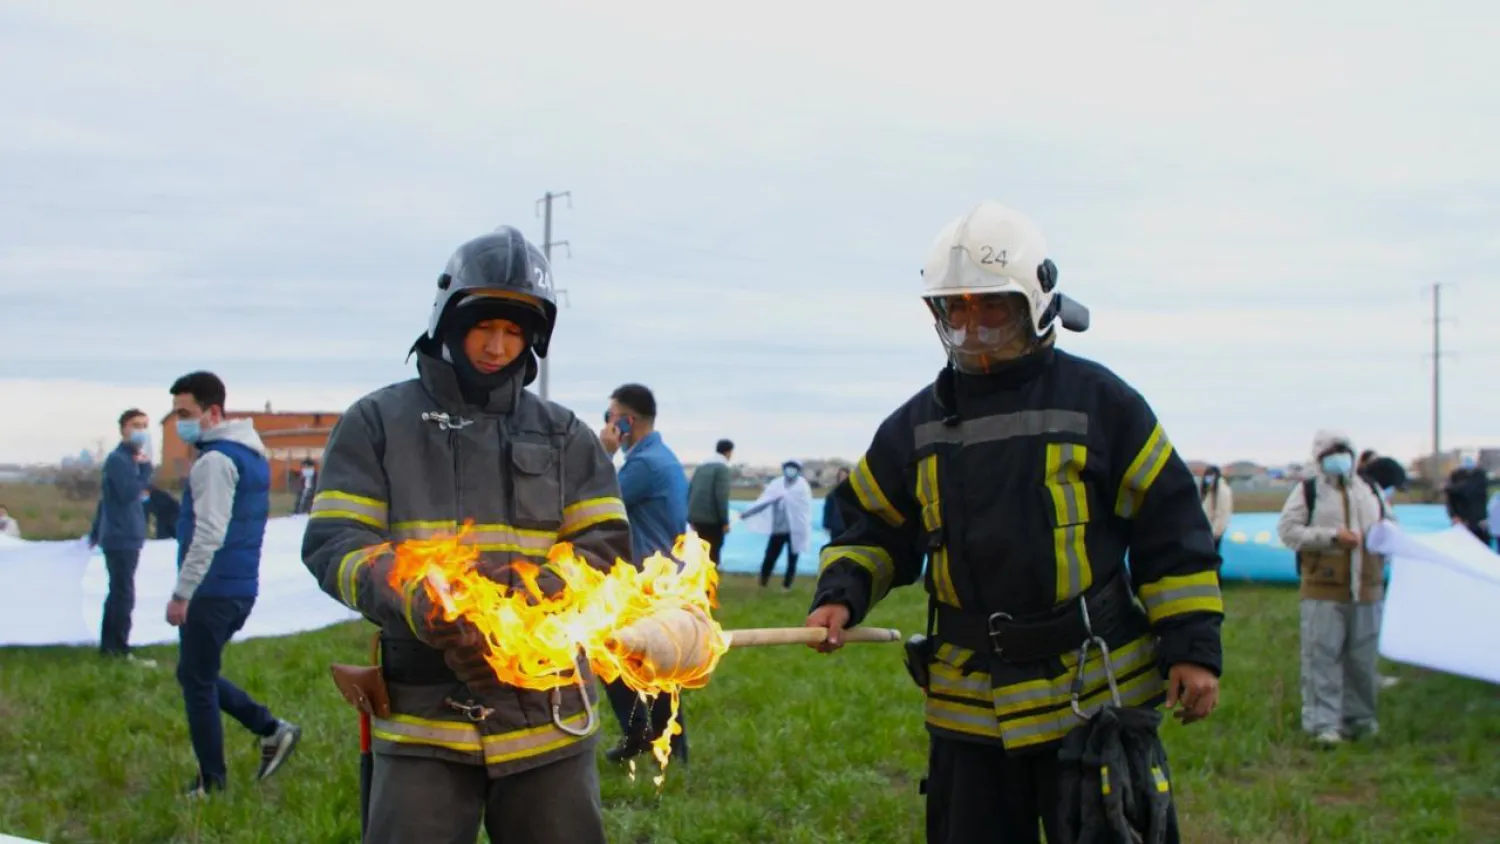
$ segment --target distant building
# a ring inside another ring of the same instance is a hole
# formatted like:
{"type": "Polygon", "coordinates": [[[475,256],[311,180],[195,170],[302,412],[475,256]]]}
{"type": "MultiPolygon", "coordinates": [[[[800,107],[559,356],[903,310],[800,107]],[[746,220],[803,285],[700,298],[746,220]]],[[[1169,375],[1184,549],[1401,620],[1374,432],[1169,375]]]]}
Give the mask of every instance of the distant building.
{"type": "MultiPolygon", "coordinates": [[[[320,466],[327,441],[341,414],[336,412],[272,412],[268,403],[266,411],[230,411],[225,414],[230,419],[250,418],[269,453],[272,473],[272,489],[276,491],[293,490],[303,459],[311,459],[320,466]]],[[[162,428],[160,465],[156,473],[161,482],[180,481],[186,476],[195,456],[193,450],[179,438],[170,415],[161,421],[162,428]]]]}

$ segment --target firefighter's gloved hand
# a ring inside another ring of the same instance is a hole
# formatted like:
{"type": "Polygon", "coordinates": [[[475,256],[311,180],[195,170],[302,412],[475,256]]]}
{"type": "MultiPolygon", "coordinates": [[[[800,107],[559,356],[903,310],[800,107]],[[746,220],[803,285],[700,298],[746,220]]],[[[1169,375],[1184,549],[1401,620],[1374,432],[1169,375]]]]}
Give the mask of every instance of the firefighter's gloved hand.
{"type": "Polygon", "coordinates": [[[531,596],[533,604],[539,599],[555,598],[564,590],[565,584],[561,577],[549,567],[530,561],[486,552],[475,565],[478,572],[488,579],[506,586],[513,590],[531,596]]]}
{"type": "Polygon", "coordinates": [[[461,682],[477,695],[498,691],[502,688],[502,684],[485,657],[488,647],[484,638],[467,620],[459,619],[452,625],[453,635],[447,639],[443,647],[445,662],[461,682]]]}
{"type": "Polygon", "coordinates": [[[419,641],[431,647],[442,650],[447,642],[459,635],[454,621],[445,620],[442,608],[429,593],[430,586],[423,584],[416,587],[406,599],[405,614],[413,633],[419,641]]]}

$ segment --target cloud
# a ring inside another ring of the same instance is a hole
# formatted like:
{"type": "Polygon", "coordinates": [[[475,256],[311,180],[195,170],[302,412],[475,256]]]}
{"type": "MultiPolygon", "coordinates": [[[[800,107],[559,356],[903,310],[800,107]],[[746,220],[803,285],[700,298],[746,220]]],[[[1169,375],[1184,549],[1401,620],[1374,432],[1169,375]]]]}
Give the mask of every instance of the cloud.
{"type": "MultiPolygon", "coordinates": [[[[541,239],[534,199],[549,190],[573,192],[554,212],[555,272],[566,293],[551,367],[554,395],[594,420],[613,386],[636,379],[653,386],[685,457],[729,434],[747,460],[859,452],[878,421],[932,377],[942,357],[920,303],[917,269],[940,226],[980,198],[995,197],[1031,214],[1046,232],[1066,289],[1092,309],[1093,327],[1064,346],[1105,362],[1145,393],[1184,452],[1214,458],[1300,459],[1313,428],[1341,423],[1395,453],[1415,453],[1428,442],[1428,284],[1444,280],[1445,331],[1445,442],[1479,444],[1500,405],[1483,387],[1500,356],[1486,315],[1500,308],[1494,228],[1500,209],[1500,97],[1490,43],[1500,12],[1478,3],[1417,18],[1397,3],[1154,4],[1150,6],[952,3],[885,17],[853,4],[770,1],[731,13],[685,2],[504,4],[264,3],[246,12],[144,0],[130,4],[0,6],[0,96],[11,119],[0,153],[0,381],[68,385],[5,394],[109,421],[131,384],[165,384],[188,368],[213,367],[250,396],[297,395],[338,403],[410,373],[404,351],[426,324],[436,276],[457,243],[505,221],[541,239]]],[[[49,459],[95,431],[19,414],[0,425],[0,459],[49,459]]]]}

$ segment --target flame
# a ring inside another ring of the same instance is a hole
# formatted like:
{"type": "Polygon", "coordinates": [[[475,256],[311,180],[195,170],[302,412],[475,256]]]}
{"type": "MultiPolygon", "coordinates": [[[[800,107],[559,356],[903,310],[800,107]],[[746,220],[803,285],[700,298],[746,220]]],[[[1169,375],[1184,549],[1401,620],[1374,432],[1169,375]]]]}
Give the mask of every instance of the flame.
{"type": "Polygon", "coordinates": [[[639,569],[618,559],[607,573],[589,565],[567,542],[554,544],[543,567],[520,557],[498,566],[491,557],[483,569],[513,582],[500,582],[480,571],[481,550],[468,540],[473,523],[466,523],[455,535],[405,541],[397,545],[388,583],[402,591],[418,580],[432,601],[434,614],[447,621],[463,618],[483,636],[487,646],[486,660],[502,683],[542,692],[580,683],[576,664],[580,654],[606,683],[620,678],[649,705],[661,694],[670,695],[671,715],[666,730],[652,742],[652,753],[663,772],[670,757],[670,738],[683,732],[677,718],[681,690],[705,686],[729,643],[711,613],[716,606],[717,571],[709,559],[708,543],[690,531],[674,543],[673,557],[653,553],[639,569]],[[681,652],[686,643],[675,643],[678,658],[660,665],[648,655],[627,645],[614,634],[647,617],[674,611],[700,612],[707,622],[707,634],[690,655],[681,652]],[[544,589],[543,578],[547,572],[561,581],[561,588],[544,589]]]}

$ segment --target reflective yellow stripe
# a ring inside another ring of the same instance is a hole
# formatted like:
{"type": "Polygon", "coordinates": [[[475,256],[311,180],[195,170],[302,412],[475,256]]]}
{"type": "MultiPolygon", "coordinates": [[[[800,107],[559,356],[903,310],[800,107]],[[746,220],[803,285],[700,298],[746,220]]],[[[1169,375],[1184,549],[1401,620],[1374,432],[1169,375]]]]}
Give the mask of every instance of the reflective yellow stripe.
{"type": "Polygon", "coordinates": [[[931,693],[981,702],[988,708],[992,707],[992,696],[991,681],[988,673],[974,672],[966,675],[956,668],[939,663],[934,663],[929,666],[930,680],[930,689],[931,693]]]}
{"type": "Polygon", "coordinates": [[[383,544],[378,546],[356,550],[347,554],[341,559],[337,574],[337,587],[341,601],[350,608],[358,610],[358,590],[359,574],[387,550],[388,546],[383,544]]]}
{"type": "Polygon", "coordinates": [[[1081,475],[1087,461],[1086,446],[1072,443],[1053,443],[1047,445],[1045,486],[1051,495],[1054,512],[1054,552],[1056,565],[1055,601],[1061,603],[1079,595],[1092,584],[1092,570],[1085,541],[1087,524],[1090,520],[1088,496],[1081,475]]]}
{"type": "Polygon", "coordinates": [[[559,532],[559,536],[568,536],[576,534],[590,527],[612,520],[627,521],[625,508],[621,499],[614,497],[602,497],[578,502],[564,508],[562,525],[559,532]]]}
{"type": "Polygon", "coordinates": [[[413,616],[413,603],[417,591],[425,582],[425,578],[414,578],[403,586],[402,595],[402,613],[409,629],[416,633],[418,626],[413,616]]]}
{"type": "Polygon", "coordinates": [[[1188,575],[1163,577],[1154,582],[1142,584],[1138,591],[1152,625],[1168,617],[1195,612],[1213,612],[1222,614],[1224,610],[1218,574],[1214,569],[1188,575]]]}
{"type": "Polygon", "coordinates": [[[381,530],[386,530],[388,507],[386,503],[375,499],[334,490],[326,490],[316,494],[310,513],[310,518],[323,519],[342,519],[356,521],[381,530]]]}
{"type": "MultiPolygon", "coordinates": [[[[476,726],[467,722],[424,719],[395,713],[389,719],[371,718],[371,737],[395,743],[434,746],[471,755],[492,765],[541,755],[581,740],[587,736],[573,736],[550,724],[505,733],[481,736],[476,726]]],[[[587,714],[581,712],[564,720],[565,725],[575,729],[586,721],[587,714]]]]}
{"type": "Polygon", "coordinates": [[[941,643],[936,650],[935,655],[937,659],[955,668],[962,668],[975,653],[970,649],[959,647],[950,643],[941,643]]]}
{"type": "Polygon", "coordinates": [[[1100,771],[1101,779],[1101,790],[1104,795],[1110,795],[1111,789],[1109,778],[1109,769],[1107,765],[1101,765],[1100,771]]]}
{"type": "MultiPolygon", "coordinates": [[[[1056,677],[1011,684],[995,690],[994,701],[997,714],[1003,716],[1012,713],[1070,704],[1071,687],[1076,673],[1076,656],[1072,656],[1065,661],[1066,672],[1056,677]]],[[[1154,662],[1156,655],[1149,638],[1143,637],[1122,646],[1111,653],[1111,662],[1117,677],[1123,677],[1142,667],[1154,662]]],[[[1084,671],[1084,691],[1107,685],[1102,659],[1097,651],[1092,651],[1084,671]]]]}
{"type": "Polygon", "coordinates": [[[1139,512],[1149,489],[1171,456],[1173,449],[1160,424],[1157,424],[1129,466],[1122,480],[1115,507],[1116,513],[1123,518],[1132,518],[1139,512]]]}
{"type": "MultiPolygon", "coordinates": [[[[558,535],[550,531],[517,528],[502,524],[478,524],[473,526],[466,540],[482,551],[500,551],[546,558],[558,535]]],[[[409,539],[428,539],[456,534],[459,526],[457,521],[428,520],[397,522],[391,526],[392,537],[399,541],[409,539]]]]}
{"type": "Polygon", "coordinates": [[[862,456],[849,478],[850,485],[863,508],[895,528],[904,524],[905,518],[891,503],[880,487],[869,467],[867,458],[862,456]]]}
{"type": "Polygon", "coordinates": [[[1171,789],[1168,780],[1159,766],[1152,766],[1151,771],[1156,790],[1161,793],[1166,793],[1171,789]]]}
{"type": "Polygon", "coordinates": [[[882,599],[888,592],[895,573],[895,567],[891,555],[883,548],[876,546],[825,546],[820,555],[820,573],[836,561],[850,561],[869,572],[872,580],[871,597],[872,604],[882,599]]]}
{"type": "Polygon", "coordinates": [[[926,699],[926,722],[930,725],[944,730],[989,738],[1001,738],[1001,733],[994,714],[988,703],[974,706],[932,697],[926,699]]]}
{"type": "MultiPolygon", "coordinates": [[[[1071,730],[1082,723],[1069,704],[1042,714],[1000,722],[1000,727],[1005,746],[1009,748],[1020,748],[1061,739],[1071,730]]],[[[1165,687],[1165,682],[1159,671],[1149,670],[1119,684],[1122,706],[1141,706],[1162,693],[1165,687]]],[[[1110,700],[1110,693],[1106,685],[1091,693],[1086,692],[1079,704],[1087,716],[1110,700]]]]}
{"type": "MultiPolygon", "coordinates": [[[[916,497],[920,505],[924,532],[942,529],[941,495],[938,477],[937,458],[935,454],[923,458],[917,466],[916,497]]],[[[930,557],[933,585],[936,600],[955,607],[961,607],[952,578],[946,545],[932,552],[930,557]]]]}

